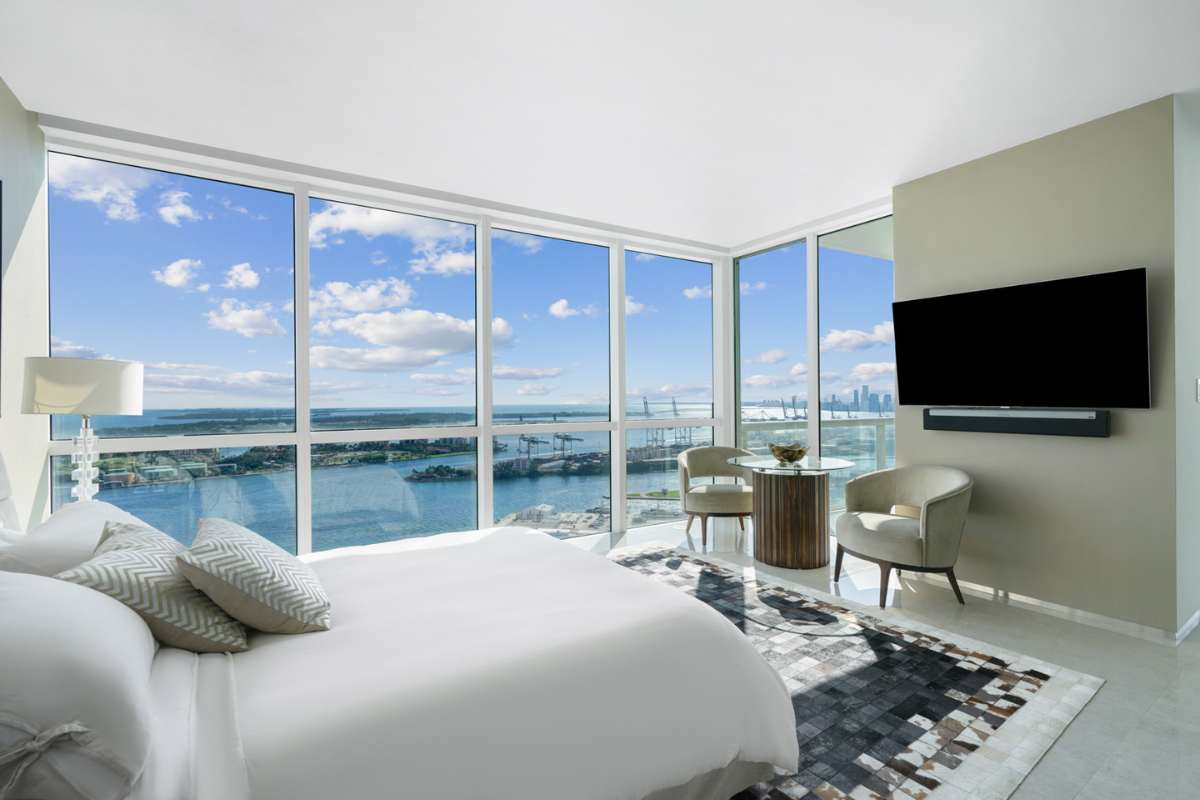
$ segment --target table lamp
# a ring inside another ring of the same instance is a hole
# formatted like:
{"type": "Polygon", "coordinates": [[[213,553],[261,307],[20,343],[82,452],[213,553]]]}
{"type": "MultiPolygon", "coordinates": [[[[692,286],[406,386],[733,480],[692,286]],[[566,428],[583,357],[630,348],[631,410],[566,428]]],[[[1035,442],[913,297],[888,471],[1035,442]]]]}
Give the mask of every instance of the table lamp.
{"type": "Polygon", "coordinates": [[[96,441],[91,425],[91,415],[141,415],[143,411],[143,364],[134,362],[94,359],[40,357],[27,357],[25,363],[22,411],[28,414],[77,414],[81,416],[80,434],[73,439],[72,478],[75,482],[71,495],[78,500],[90,500],[99,491],[96,441]]]}

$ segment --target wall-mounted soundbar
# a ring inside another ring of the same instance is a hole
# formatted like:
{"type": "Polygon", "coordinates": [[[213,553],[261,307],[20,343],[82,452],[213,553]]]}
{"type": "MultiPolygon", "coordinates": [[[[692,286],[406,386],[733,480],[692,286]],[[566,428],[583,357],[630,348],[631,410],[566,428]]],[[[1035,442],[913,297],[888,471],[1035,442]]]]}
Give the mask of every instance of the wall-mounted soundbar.
{"type": "Polygon", "coordinates": [[[1018,409],[998,408],[942,408],[924,408],[923,418],[925,430],[1031,434],[1070,436],[1108,437],[1110,433],[1110,412],[1106,410],[1018,409]]]}

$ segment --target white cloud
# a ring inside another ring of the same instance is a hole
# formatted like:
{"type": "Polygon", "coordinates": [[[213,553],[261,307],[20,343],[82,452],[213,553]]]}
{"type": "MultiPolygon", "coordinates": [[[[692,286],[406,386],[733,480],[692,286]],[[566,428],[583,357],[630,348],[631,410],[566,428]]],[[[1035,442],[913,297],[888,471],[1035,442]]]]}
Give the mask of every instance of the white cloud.
{"type": "Polygon", "coordinates": [[[339,234],[356,233],[369,240],[386,235],[402,237],[413,241],[421,247],[431,247],[438,243],[464,244],[473,238],[473,226],[465,224],[385,210],[338,203],[327,203],[324,208],[310,216],[309,241],[314,248],[325,248],[329,243],[340,244],[339,234]]]}
{"type": "Polygon", "coordinates": [[[855,365],[847,375],[851,385],[856,384],[869,383],[880,380],[894,380],[896,373],[896,362],[867,362],[855,365]]]}
{"type": "Polygon", "coordinates": [[[635,301],[632,296],[626,295],[625,300],[625,315],[630,316],[635,315],[640,313],[646,309],[646,304],[635,301]]]}
{"type": "Polygon", "coordinates": [[[377,266],[382,266],[388,263],[388,256],[381,250],[375,250],[369,256],[369,260],[372,265],[377,266]]]}
{"type": "Polygon", "coordinates": [[[683,289],[683,294],[688,300],[707,299],[713,297],[711,286],[695,286],[683,289]]]}
{"type": "Polygon", "coordinates": [[[155,281],[173,288],[186,289],[196,276],[196,273],[202,265],[201,260],[183,258],[170,263],[160,270],[152,270],[151,273],[155,281]]]}
{"type": "Polygon", "coordinates": [[[52,336],[50,343],[50,355],[54,357],[71,358],[97,359],[105,357],[99,351],[89,346],[76,343],[72,341],[52,336]]]}
{"type": "Polygon", "coordinates": [[[258,287],[260,283],[260,275],[247,263],[240,263],[231,267],[226,274],[226,278],[223,287],[233,289],[252,289],[258,287]]]}
{"type": "Polygon", "coordinates": [[[428,366],[436,363],[444,357],[445,353],[435,350],[420,350],[398,346],[375,348],[351,347],[341,347],[318,345],[310,347],[311,366],[316,369],[333,369],[369,372],[392,372],[399,369],[428,366]]]}
{"type": "Polygon", "coordinates": [[[461,368],[452,373],[414,373],[409,376],[412,380],[420,383],[440,386],[471,385],[475,383],[475,371],[471,368],[461,368]]]}
{"type": "Polygon", "coordinates": [[[787,352],[779,348],[774,348],[755,355],[748,359],[749,362],[769,365],[778,363],[787,357],[787,352]]]}
{"type": "Polygon", "coordinates": [[[134,221],[140,219],[141,214],[136,202],[139,192],[152,184],[157,178],[157,172],[98,160],[54,153],[48,155],[48,180],[52,189],[73,200],[92,203],[102,210],[109,220],[134,221]]]}
{"type": "Polygon", "coordinates": [[[391,277],[382,279],[365,280],[355,284],[339,281],[328,282],[310,293],[310,313],[315,317],[362,313],[406,306],[411,302],[414,296],[413,287],[402,279],[391,277]]]}
{"type": "MultiPolygon", "coordinates": [[[[358,314],[349,318],[330,320],[329,325],[330,330],[347,333],[374,345],[440,350],[446,354],[467,352],[475,348],[475,320],[463,320],[444,313],[418,309],[403,309],[399,311],[386,311],[358,314]]],[[[501,317],[493,321],[493,337],[502,340],[511,338],[511,327],[501,317]]]]}
{"type": "Polygon", "coordinates": [[[682,397],[687,398],[697,398],[707,399],[711,398],[712,392],[711,384],[665,384],[658,387],[636,387],[627,391],[629,397],[662,400],[682,397]]]}
{"type": "Polygon", "coordinates": [[[200,283],[195,288],[197,292],[208,292],[211,287],[211,283],[200,283]]]}
{"type": "Polygon", "coordinates": [[[748,386],[759,388],[776,388],[794,385],[799,382],[795,377],[787,376],[777,376],[761,374],[755,374],[744,379],[744,384],[748,386]]]}
{"type": "Polygon", "coordinates": [[[797,362],[789,370],[789,375],[796,377],[802,377],[808,375],[808,369],[806,364],[802,362],[797,362]]]}
{"type": "Polygon", "coordinates": [[[515,380],[519,381],[530,380],[536,380],[556,377],[562,374],[563,369],[555,367],[551,368],[531,368],[513,367],[505,365],[494,365],[493,370],[493,377],[498,380],[515,380]]]}
{"type": "Polygon", "coordinates": [[[505,242],[523,250],[526,255],[532,255],[538,253],[542,248],[543,243],[541,238],[530,234],[521,233],[493,227],[492,232],[493,239],[505,242]]]}
{"type": "Polygon", "coordinates": [[[855,329],[840,330],[832,329],[820,340],[820,348],[822,352],[833,351],[855,351],[868,348],[875,345],[894,343],[894,324],[890,321],[885,321],[875,325],[871,332],[855,329]]]}
{"type": "Polygon", "coordinates": [[[231,371],[213,375],[177,374],[155,370],[148,370],[145,379],[146,389],[168,392],[229,392],[255,394],[265,393],[287,395],[293,391],[294,383],[292,374],[257,370],[242,372],[231,371]]]}
{"type": "Polygon", "coordinates": [[[549,394],[555,390],[555,387],[546,384],[538,383],[529,383],[521,386],[517,389],[516,394],[522,396],[543,396],[549,394]]]}
{"type": "Polygon", "coordinates": [[[635,252],[634,257],[635,261],[642,262],[646,262],[651,261],[657,258],[657,256],[652,254],[641,252],[635,252]]]}
{"type": "Polygon", "coordinates": [[[548,312],[554,317],[558,319],[565,319],[576,316],[581,315],[592,317],[597,315],[600,311],[593,305],[589,305],[579,308],[572,307],[566,298],[562,298],[549,305],[548,312]]]}
{"type": "Polygon", "coordinates": [[[409,259],[410,274],[433,274],[445,276],[473,274],[475,267],[475,253],[471,250],[463,251],[438,248],[428,248],[421,250],[417,258],[409,259]]]}
{"type": "Polygon", "coordinates": [[[746,295],[765,290],[768,284],[764,281],[757,281],[753,282],[745,281],[740,282],[740,290],[741,294],[746,295]]]}
{"type": "Polygon", "coordinates": [[[179,227],[182,221],[197,221],[203,219],[202,215],[189,205],[190,194],[182,190],[174,189],[162,193],[159,198],[158,212],[161,219],[168,224],[179,227]]]}
{"type": "Polygon", "coordinates": [[[219,310],[207,312],[208,325],[212,328],[236,333],[246,338],[254,338],[260,336],[283,335],[287,330],[272,316],[273,308],[270,303],[250,304],[229,298],[220,302],[219,310]]]}

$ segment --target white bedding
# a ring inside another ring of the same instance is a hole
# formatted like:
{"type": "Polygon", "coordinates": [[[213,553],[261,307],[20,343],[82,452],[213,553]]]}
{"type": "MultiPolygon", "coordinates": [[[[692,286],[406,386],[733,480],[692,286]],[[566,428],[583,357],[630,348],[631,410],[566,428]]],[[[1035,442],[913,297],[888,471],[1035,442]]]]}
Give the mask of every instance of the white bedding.
{"type": "MultiPolygon", "coordinates": [[[[712,609],[674,590],[537,531],[497,529],[320,553],[310,558],[333,603],[333,630],[301,635],[256,635],[244,654],[198,657],[189,765],[158,766],[152,783],[190,787],[197,800],[263,800],[417,798],[585,798],[635,800],[740,760],[793,768],[798,758],[791,702],[781,680],[737,630],[712,609]]],[[[178,684],[186,683],[181,664],[164,662],[178,684]]],[[[157,660],[176,658],[164,647],[157,660]]]]}

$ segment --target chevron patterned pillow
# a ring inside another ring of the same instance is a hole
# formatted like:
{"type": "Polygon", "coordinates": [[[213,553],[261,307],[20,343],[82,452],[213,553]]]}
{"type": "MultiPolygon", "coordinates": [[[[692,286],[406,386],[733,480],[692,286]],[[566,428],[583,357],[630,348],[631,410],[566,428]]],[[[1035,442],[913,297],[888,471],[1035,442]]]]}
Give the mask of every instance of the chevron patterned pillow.
{"type": "Polygon", "coordinates": [[[330,626],[330,602],[316,574],[311,567],[256,533],[225,519],[202,518],[192,548],[178,555],[179,563],[188,580],[228,613],[251,628],[270,633],[302,633],[328,630],[330,626]]]}
{"type": "Polygon", "coordinates": [[[117,599],[139,614],[159,641],[167,645],[198,652],[237,652],[247,649],[245,628],[187,580],[176,560],[185,547],[164,533],[145,525],[120,522],[107,522],[101,541],[91,559],[76,567],[59,573],[56,578],[89,587],[117,599]]]}

